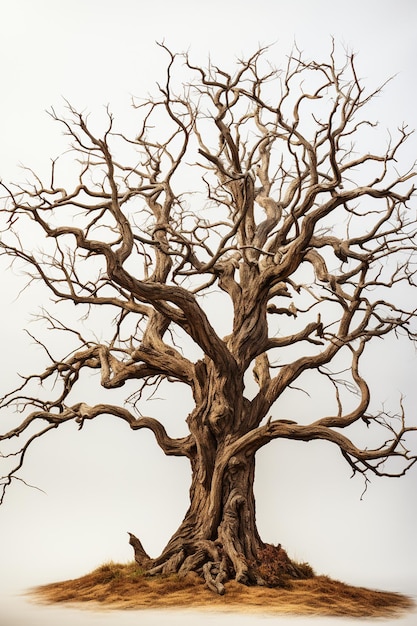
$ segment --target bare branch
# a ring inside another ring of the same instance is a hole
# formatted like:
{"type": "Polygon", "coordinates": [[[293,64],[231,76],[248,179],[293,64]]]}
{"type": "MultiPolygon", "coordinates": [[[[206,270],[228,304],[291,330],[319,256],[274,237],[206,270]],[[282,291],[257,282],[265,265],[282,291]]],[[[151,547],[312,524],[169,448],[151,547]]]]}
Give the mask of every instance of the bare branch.
{"type": "Polygon", "coordinates": [[[407,425],[404,407],[375,409],[377,394],[366,377],[366,361],[376,338],[396,337],[414,343],[417,338],[415,291],[417,285],[415,163],[405,163],[404,149],[411,134],[405,124],[387,135],[386,150],[379,151],[381,132],[365,107],[383,88],[367,91],[358,76],[354,55],[344,54],[340,62],[335,44],[325,62],[308,61],[296,48],[282,71],[267,61],[268,49],[261,49],[231,70],[211,63],[202,68],[160,44],[168,56],[167,70],[155,96],[133,103],[137,131],[134,137],[116,122],[108,108],[100,133],[93,119],[66,103],[66,117],[51,109],[51,118],[63,128],[71,144],[67,153],[52,161],[47,182],[28,169],[26,184],[0,184],[5,196],[0,209],[0,254],[7,256],[15,273],[25,275],[27,289],[40,285],[50,294],[53,310],[43,306],[37,318],[42,331],[29,334],[47,360],[41,371],[22,375],[20,383],[0,400],[6,425],[0,437],[6,468],[0,483],[1,499],[13,480],[18,480],[27,451],[36,439],[71,420],[82,428],[87,421],[106,414],[126,422],[132,430],[149,429],[165,454],[188,457],[191,467],[190,507],[183,523],[159,559],[148,559],[151,573],[198,570],[214,589],[222,589],[229,566],[241,583],[260,580],[251,568],[262,545],[256,530],[253,489],[255,452],[274,439],[324,440],[337,446],[354,473],[401,477],[417,460],[410,438],[417,427],[407,425]],[[189,436],[170,438],[158,416],[148,416],[148,400],[166,384],[184,384],[195,406],[186,418],[189,436]],[[302,390],[314,409],[301,417],[296,402],[290,419],[278,419],[282,395],[302,390]],[[84,376],[93,376],[102,388],[103,403],[92,405],[74,400],[84,376]],[[119,406],[105,401],[113,390],[127,391],[119,406]],[[317,395],[328,393],[329,398],[322,415],[317,417],[317,395]],[[314,390],[304,385],[307,372],[320,382],[314,390]],[[50,342],[50,333],[60,337],[60,342],[50,342]]]}

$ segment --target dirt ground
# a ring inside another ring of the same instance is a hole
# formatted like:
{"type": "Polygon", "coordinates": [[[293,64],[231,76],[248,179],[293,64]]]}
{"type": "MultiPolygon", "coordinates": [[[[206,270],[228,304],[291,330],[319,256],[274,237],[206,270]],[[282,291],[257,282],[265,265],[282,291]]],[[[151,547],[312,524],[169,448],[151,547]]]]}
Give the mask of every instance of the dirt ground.
{"type": "Polygon", "coordinates": [[[191,575],[181,579],[174,575],[169,576],[147,577],[140,572],[135,564],[118,564],[110,563],[101,566],[91,573],[77,579],[49,584],[30,590],[30,595],[35,601],[45,603],[69,603],[88,608],[126,609],[175,608],[203,608],[233,612],[251,612],[302,615],[359,617],[391,617],[398,616],[413,609],[414,603],[409,597],[400,594],[351,586],[324,576],[317,576],[304,580],[292,580],[286,588],[247,587],[232,581],[226,584],[226,593],[221,597],[208,590],[198,575],[191,575]]]}

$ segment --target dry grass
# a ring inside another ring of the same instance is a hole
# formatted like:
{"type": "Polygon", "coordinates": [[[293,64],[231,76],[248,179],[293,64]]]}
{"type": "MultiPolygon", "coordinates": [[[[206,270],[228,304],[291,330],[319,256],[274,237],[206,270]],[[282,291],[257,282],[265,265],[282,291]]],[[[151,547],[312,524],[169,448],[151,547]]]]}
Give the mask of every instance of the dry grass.
{"type": "Polygon", "coordinates": [[[31,595],[39,601],[49,603],[73,603],[90,608],[131,609],[167,608],[171,609],[200,608],[241,612],[253,611],[284,614],[363,617],[394,617],[412,609],[414,605],[411,599],[401,594],[385,592],[350,586],[323,576],[302,580],[292,581],[290,589],[251,587],[246,587],[234,582],[228,582],[225,596],[218,596],[209,591],[198,576],[192,575],[180,580],[176,575],[147,578],[137,567],[135,563],[125,565],[108,563],[89,574],[77,579],[45,585],[31,590],[31,595]]]}

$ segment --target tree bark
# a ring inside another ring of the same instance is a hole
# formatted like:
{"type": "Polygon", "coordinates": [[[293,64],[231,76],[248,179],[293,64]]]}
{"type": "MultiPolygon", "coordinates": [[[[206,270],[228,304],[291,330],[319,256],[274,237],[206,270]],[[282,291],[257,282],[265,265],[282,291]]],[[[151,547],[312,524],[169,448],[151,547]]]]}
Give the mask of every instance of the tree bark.
{"type": "MultiPolygon", "coordinates": [[[[285,576],[300,577],[304,576],[290,560],[282,548],[269,546],[262,541],[257,529],[254,491],[255,465],[255,454],[260,445],[250,437],[264,416],[264,408],[259,406],[255,416],[252,404],[245,398],[243,376],[245,365],[236,368],[232,375],[222,375],[210,359],[204,358],[196,367],[196,384],[194,388],[196,407],[187,418],[188,425],[194,445],[188,445],[186,454],[190,461],[192,473],[190,492],[190,505],[183,521],[159,557],[152,559],[147,555],[138,539],[130,535],[137,563],[151,575],[178,573],[181,577],[195,571],[204,579],[210,589],[220,594],[225,592],[224,582],[233,579],[243,584],[273,585],[280,584],[285,576]]],[[[257,367],[261,375],[261,361],[257,367]]]]}
{"type": "Polygon", "coordinates": [[[264,546],[256,528],[255,502],[253,490],[255,466],[254,455],[233,457],[226,461],[227,453],[219,451],[215,460],[212,475],[201,482],[202,473],[200,469],[201,459],[195,458],[193,463],[194,467],[190,492],[190,506],[181,525],[173,536],[160,556],[153,560],[149,559],[138,540],[131,534],[131,543],[134,549],[137,562],[152,574],[177,572],[182,577],[193,570],[203,576],[210,588],[221,594],[224,593],[224,581],[233,578],[244,584],[257,583],[262,582],[256,572],[256,564],[259,552],[264,546]],[[223,480],[215,479],[218,472],[223,476],[223,480]]]}
{"type": "Polygon", "coordinates": [[[194,443],[188,451],[192,473],[190,492],[190,505],[182,523],[158,558],[150,560],[139,543],[133,545],[137,562],[151,574],[176,572],[183,576],[194,570],[204,577],[209,587],[220,593],[224,592],[224,581],[233,578],[244,584],[257,583],[256,564],[258,553],[264,546],[257,530],[254,493],[255,459],[253,450],[241,449],[235,443],[250,430],[248,403],[244,396],[243,378],[238,376],[220,376],[209,359],[204,359],[199,366],[199,382],[194,393],[198,407],[188,416],[187,420],[194,443]]]}

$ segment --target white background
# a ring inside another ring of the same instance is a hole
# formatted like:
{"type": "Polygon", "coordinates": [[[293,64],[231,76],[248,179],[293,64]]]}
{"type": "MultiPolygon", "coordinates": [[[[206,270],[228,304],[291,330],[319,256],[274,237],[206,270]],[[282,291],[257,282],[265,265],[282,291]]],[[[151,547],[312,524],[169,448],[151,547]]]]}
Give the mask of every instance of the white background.
{"type": "MultiPolygon", "coordinates": [[[[166,57],[154,42],[164,40],[173,51],[189,50],[192,58],[204,64],[209,52],[214,62],[232,68],[234,58],[249,55],[260,45],[273,44],[270,53],[274,64],[281,65],[295,40],[308,56],[326,59],[333,35],[337,43],[357,52],[358,73],[373,88],[390,75],[399,74],[378,99],[375,110],[382,128],[407,122],[416,127],[416,40],[417,6],[414,0],[352,0],[348,3],[331,0],[184,1],[96,0],[1,0],[0,39],[0,176],[6,181],[24,178],[19,162],[44,173],[51,158],[64,150],[65,137],[44,111],[52,106],[63,112],[63,96],[77,108],[97,111],[108,102],[117,115],[128,110],[131,95],[145,96],[163,76],[166,57]]],[[[24,476],[44,490],[45,494],[16,483],[0,512],[0,584],[3,594],[0,606],[0,626],[77,623],[133,624],[135,614],[100,615],[34,607],[15,594],[32,585],[78,576],[107,560],[126,561],[133,557],[127,542],[127,530],[139,535],[149,553],[155,556],[179,524],[187,506],[189,474],[186,461],[165,458],[147,432],[131,433],[128,427],[103,418],[79,433],[69,424],[32,448],[24,476]]],[[[363,482],[350,478],[350,471],[336,451],[320,444],[276,442],[259,455],[256,487],[259,530],[266,541],[283,544],[292,557],[310,562],[317,571],[354,583],[417,594],[416,469],[402,480],[373,480],[362,502],[363,482]]],[[[40,354],[23,333],[43,296],[34,291],[17,298],[22,280],[1,265],[0,396],[13,384],[15,372],[33,370],[40,354]]],[[[375,375],[379,377],[382,402],[404,392],[411,422],[416,423],[416,362],[414,350],[400,343],[381,344],[375,354],[375,375]]],[[[140,624],[195,623],[194,615],[141,613],[140,624]]],[[[173,419],[181,421],[186,415],[180,399],[166,406],[173,419]]],[[[207,621],[230,623],[234,618],[206,616],[207,621]]],[[[254,624],[264,618],[247,615],[240,623],[254,624]]],[[[295,625],[318,623],[308,619],[293,620],[295,625]]],[[[417,140],[411,139],[409,150],[417,154],[417,140]]]]}

